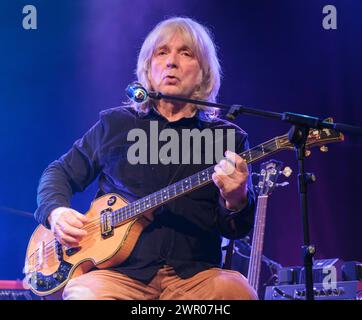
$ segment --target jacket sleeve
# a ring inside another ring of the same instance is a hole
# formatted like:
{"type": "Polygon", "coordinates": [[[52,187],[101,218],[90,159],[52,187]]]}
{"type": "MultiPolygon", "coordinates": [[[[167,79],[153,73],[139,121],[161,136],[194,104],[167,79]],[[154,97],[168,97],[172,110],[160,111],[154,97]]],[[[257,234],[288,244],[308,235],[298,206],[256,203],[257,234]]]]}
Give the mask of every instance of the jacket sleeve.
{"type": "Polygon", "coordinates": [[[95,179],[100,171],[99,151],[104,131],[104,125],[100,119],[83,137],[76,141],[68,152],[52,163],[44,170],[40,179],[37,192],[37,199],[38,207],[35,212],[34,215],[38,223],[50,228],[47,219],[52,210],[58,207],[69,207],[71,199],[74,193],[82,191],[95,179]]]}
{"type": "MultiPolygon", "coordinates": [[[[254,223],[255,209],[255,197],[252,184],[251,175],[251,167],[249,164],[248,168],[249,172],[248,183],[247,199],[248,199],[246,207],[241,210],[237,211],[232,211],[226,208],[223,200],[220,195],[217,208],[216,207],[217,213],[218,225],[221,235],[229,239],[237,239],[241,238],[245,236],[249,233],[252,228],[254,223]]],[[[244,135],[235,151],[239,154],[244,151],[249,149],[249,145],[246,133],[244,135]]]]}

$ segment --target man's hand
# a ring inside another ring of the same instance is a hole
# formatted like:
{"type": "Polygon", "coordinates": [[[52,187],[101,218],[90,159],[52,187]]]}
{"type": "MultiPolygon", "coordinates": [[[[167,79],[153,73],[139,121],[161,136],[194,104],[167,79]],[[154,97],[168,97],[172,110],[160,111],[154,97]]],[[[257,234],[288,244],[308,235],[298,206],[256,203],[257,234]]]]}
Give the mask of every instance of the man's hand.
{"type": "Polygon", "coordinates": [[[225,204],[226,208],[235,211],[243,209],[247,203],[247,183],[249,174],[247,165],[245,160],[235,153],[230,151],[225,151],[225,159],[221,160],[214,168],[214,172],[212,178],[216,186],[219,188],[221,197],[225,200],[225,204]]]}
{"type": "Polygon", "coordinates": [[[69,248],[79,246],[79,242],[87,233],[83,228],[85,223],[89,220],[87,217],[73,209],[64,207],[58,207],[51,212],[48,218],[48,221],[51,227],[51,229],[54,235],[59,242],[69,248]]]}

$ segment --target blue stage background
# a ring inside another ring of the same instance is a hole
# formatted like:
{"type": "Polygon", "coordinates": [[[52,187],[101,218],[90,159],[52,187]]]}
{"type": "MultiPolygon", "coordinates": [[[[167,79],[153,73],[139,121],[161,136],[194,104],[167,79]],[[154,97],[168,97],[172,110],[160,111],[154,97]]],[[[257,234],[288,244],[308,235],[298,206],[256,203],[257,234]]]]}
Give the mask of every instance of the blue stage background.
{"type": "MultiPolygon", "coordinates": [[[[25,214],[36,210],[36,190],[40,174],[50,162],[59,157],[97,120],[99,111],[125,102],[124,88],[135,79],[134,73],[138,51],[146,35],[156,23],[165,18],[177,15],[189,16],[208,26],[214,34],[223,70],[223,80],[218,101],[226,103],[237,103],[278,112],[289,111],[321,117],[333,116],[335,121],[362,126],[362,1],[309,0],[305,1],[210,1],[181,0],[172,2],[164,0],[112,0],[14,1],[6,0],[0,2],[0,120],[0,161],[1,165],[0,194],[0,279],[22,279],[22,269],[27,243],[37,223],[25,214]],[[30,3],[37,8],[38,30],[25,30],[22,26],[22,8],[30,3]],[[329,3],[337,7],[337,30],[324,30],[322,8],[329,3]]],[[[328,154],[314,149],[306,164],[307,169],[315,173],[318,180],[309,189],[310,230],[312,243],[317,247],[316,258],[337,258],[362,261],[362,255],[360,235],[362,222],[361,189],[362,139],[347,134],[343,143],[330,145],[328,154]]],[[[294,152],[285,152],[272,156],[294,170],[288,187],[275,191],[269,201],[265,239],[265,255],[283,265],[301,265],[302,226],[296,182],[297,167],[294,152]]],[[[275,121],[240,115],[236,122],[248,132],[251,147],[288,131],[289,125],[275,121]]],[[[85,193],[74,196],[73,205],[77,210],[86,211],[96,190],[96,184],[92,184],[85,193]]]]}

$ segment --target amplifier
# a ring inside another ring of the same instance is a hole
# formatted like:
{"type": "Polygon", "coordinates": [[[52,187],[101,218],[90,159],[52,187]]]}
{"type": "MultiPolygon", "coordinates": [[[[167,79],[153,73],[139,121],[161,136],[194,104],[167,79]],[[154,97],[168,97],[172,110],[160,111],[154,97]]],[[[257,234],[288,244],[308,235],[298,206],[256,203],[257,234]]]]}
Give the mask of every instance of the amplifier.
{"type": "Polygon", "coordinates": [[[41,300],[41,298],[32,293],[30,290],[26,290],[23,286],[22,281],[18,280],[0,280],[0,300],[41,300]]]}
{"type": "MultiPolygon", "coordinates": [[[[324,284],[320,283],[314,283],[314,296],[315,300],[362,300],[362,281],[340,281],[342,282],[328,283],[328,287],[324,284]]],[[[293,285],[287,285],[267,286],[265,294],[265,300],[305,300],[306,296],[306,290],[304,284],[295,284],[293,285]]]]}

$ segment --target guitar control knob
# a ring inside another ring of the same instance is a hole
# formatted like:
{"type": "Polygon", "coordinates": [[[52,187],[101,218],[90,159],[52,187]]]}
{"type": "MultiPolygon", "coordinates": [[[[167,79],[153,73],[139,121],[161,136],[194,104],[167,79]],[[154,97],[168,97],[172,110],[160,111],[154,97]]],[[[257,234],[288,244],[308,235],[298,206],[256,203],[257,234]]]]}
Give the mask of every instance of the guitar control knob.
{"type": "Polygon", "coordinates": [[[45,284],[44,280],[41,278],[37,278],[37,279],[36,283],[38,287],[43,287],[45,284]]]}
{"type": "Polygon", "coordinates": [[[62,281],[63,279],[63,275],[61,273],[57,272],[56,271],[53,275],[53,278],[58,281],[62,281]]]}
{"type": "Polygon", "coordinates": [[[328,152],[328,147],[326,146],[321,146],[320,149],[321,152],[328,152]]]}

